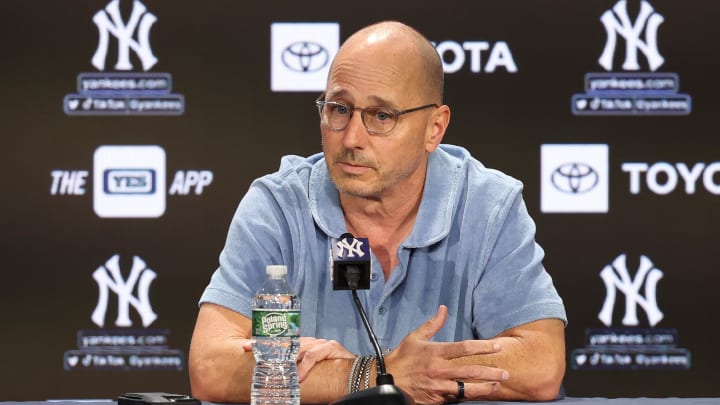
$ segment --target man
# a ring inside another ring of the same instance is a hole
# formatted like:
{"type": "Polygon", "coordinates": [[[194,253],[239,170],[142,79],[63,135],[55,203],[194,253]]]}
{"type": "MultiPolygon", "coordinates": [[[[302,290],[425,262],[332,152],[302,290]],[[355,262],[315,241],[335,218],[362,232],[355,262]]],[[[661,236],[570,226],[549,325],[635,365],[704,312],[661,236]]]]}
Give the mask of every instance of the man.
{"type": "Polygon", "coordinates": [[[303,403],[327,403],[346,395],[356,356],[374,354],[348,291],[333,291],[328,268],[330,241],[346,232],[369,239],[373,258],[371,290],[359,292],[383,349],[393,349],[386,357],[387,371],[393,375],[396,384],[420,403],[437,403],[467,399],[551,400],[557,395],[565,370],[564,307],[542,265],[543,251],[534,241],[535,228],[521,197],[522,185],[516,180],[481,165],[462,148],[440,144],[450,120],[450,108],[442,103],[443,74],[441,59],[428,40],[412,28],[397,22],[382,22],[362,29],[345,42],[331,65],[326,92],[317,103],[320,113],[323,153],[306,158],[285,156],[278,172],[256,180],[240,204],[232,222],[219,266],[203,296],[190,351],[189,366],[193,394],[201,399],[218,402],[248,402],[254,362],[251,351],[251,296],[265,278],[265,264],[287,264],[289,280],[301,298],[303,337],[298,365],[303,403]]]}

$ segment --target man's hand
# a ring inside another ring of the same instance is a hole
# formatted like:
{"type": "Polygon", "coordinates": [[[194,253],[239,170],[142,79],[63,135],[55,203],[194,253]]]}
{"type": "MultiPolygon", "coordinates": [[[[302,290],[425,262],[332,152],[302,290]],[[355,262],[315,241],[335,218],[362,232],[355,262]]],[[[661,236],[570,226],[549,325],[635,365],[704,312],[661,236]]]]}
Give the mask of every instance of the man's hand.
{"type": "Polygon", "coordinates": [[[502,350],[499,342],[492,340],[472,340],[456,342],[431,342],[430,339],[440,330],[448,315],[446,306],[441,305],[434,317],[406,336],[397,348],[387,358],[388,371],[394,376],[396,384],[408,393],[419,404],[436,404],[451,400],[455,400],[458,392],[458,380],[464,381],[464,398],[471,399],[486,396],[498,390],[500,382],[509,379],[507,370],[480,365],[460,364],[452,360],[468,356],[498,353],[502,350]]]}
{"type": "Polygon", "coordinates": [[[334,340],[329,340],[306,337],[301,337],[300,342],[300,351],[298,355],[298,373],[299,381],[302,382],[315,364],[323,360],[340,359],[354,359],[355,355],[344,348],[341,344],[334,340]]]}
{"type": "MultiPolygon", "coordinates": [[[[335,340],[330,340],[307,337],[300,337],[300,349],[297,360],[298,364],[298,376],[300,383],[306,378],[309,372],[315,364],[323,360],[340,359],[354,359],[355,355],[350,352],[335,340]]],[[[252,351],[252,339],[241,339],[241,344],[244,351],[252,351]]]]}

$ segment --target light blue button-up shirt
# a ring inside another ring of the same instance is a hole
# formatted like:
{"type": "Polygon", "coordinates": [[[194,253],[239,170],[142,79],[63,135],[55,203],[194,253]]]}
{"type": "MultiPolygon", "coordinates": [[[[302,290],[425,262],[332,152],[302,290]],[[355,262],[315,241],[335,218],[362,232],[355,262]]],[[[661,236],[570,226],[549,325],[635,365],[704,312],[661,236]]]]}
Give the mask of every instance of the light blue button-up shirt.
{"type": "MultiPolygon", "coordinates": [[[[544,252],[535,241],[535,226],[522,199],[520,182],[498,171],[486,168],[461,147],[443,144],[430,156],[424,192],[413,230],[398,250],[399,263],[385,280],[381,266],[373,254],[370,290],[357,291],[382,348],[394,348],[409,333],[433,316],[441,303],[449,308],[448,319],[433,341],[450,341],[492,338],[504,330],[539,319],[556,318],[567,322],[563,303],[542,264],[544,252]]],[[[220,264],[199,301],[216,303],[250,318],[252,296],[265,279],[265,267],[269,264],[288,265],[288,279],[301,299],[301,335],[336,340],[353,353],[366,355],[375,354],[349,291],[334,291],[330,277],[329,255],[331,238],[337,238],[347,231],[336,188],[330,177],[322,153],[308,157],[284,156],[279,171],[257,179],[243,198],[232,220],[225,246],[220,255],[220,264]]]]}

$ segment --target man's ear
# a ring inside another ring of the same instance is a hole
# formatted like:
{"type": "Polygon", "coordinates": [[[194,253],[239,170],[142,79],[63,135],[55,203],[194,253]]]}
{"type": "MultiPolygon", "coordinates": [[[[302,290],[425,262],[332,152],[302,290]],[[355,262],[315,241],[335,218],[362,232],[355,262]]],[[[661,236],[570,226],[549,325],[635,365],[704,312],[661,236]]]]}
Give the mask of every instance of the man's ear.
{"type": "Polygon", "coordinates": [[[429,153],[434,151],[442,141],[450,121],[451,113],[449,106],[446,105],[442,105],[436,108],[428,122],[426,141],[426,151],[429,153]]]}

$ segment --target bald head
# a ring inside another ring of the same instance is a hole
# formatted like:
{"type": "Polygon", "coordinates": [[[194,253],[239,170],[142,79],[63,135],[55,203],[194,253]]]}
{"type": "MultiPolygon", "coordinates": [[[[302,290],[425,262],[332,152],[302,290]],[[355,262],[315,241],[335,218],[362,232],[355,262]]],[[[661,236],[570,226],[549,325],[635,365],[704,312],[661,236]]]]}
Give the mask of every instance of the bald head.
{"type": "MultiPolygon", "coordinates": [[[[363,58],[369,64],[377,63],[394,64],[407,70],[409,80],[414,81],[410,85],[421,92],[424,99],[442,105],[443,93],[443,74],[442,62],[437,52],[428,39],[412,27],[396,21],[383,21],[363,28],[350,36],[343,44],[338,52],[331,68],[331,73],[336,61],[351,55],[364,54],[377,56],[373,58],[363,58]]],[[[367,69],[374,69],[371,64],[367,69]]]]}

